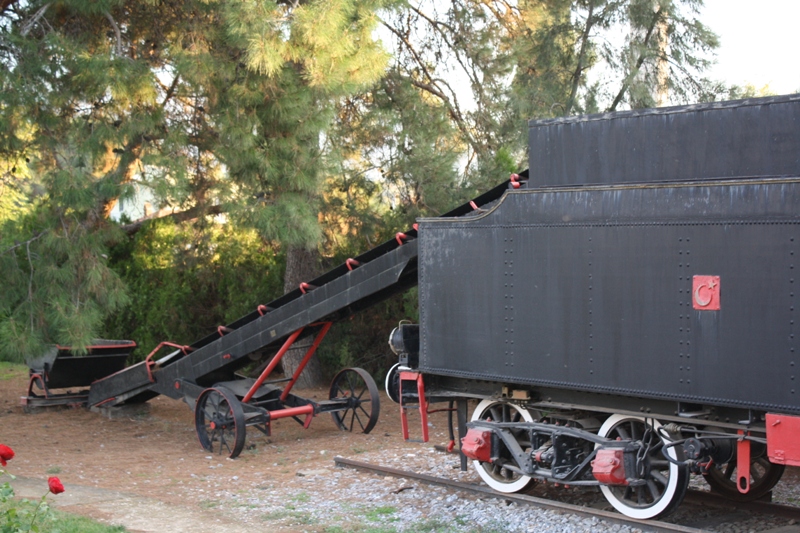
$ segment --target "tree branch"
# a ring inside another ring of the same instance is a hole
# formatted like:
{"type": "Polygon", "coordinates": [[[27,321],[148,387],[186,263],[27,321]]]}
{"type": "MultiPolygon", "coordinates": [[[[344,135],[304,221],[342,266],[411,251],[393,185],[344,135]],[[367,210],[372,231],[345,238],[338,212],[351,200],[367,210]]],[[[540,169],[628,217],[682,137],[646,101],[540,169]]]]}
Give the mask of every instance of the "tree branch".
{"type": "Polygon", "coordinates": [[[419,9],[413,6],[409,5],[408,7],[414,12],[418,15],[423,18],[432,26],[437,29],[438,32],[443,34],[439,28],[439,26],[443,26],[453,33],[457,33],[456,29],[452,26],[442,21],[438,21],[430,17],[423,12],[419,9]]]}
{"type": "Polygon", "coordinates": [[[454,121],[462,133],[466,138],[468,142],[476,152],[482,152],[479,146],[470,133],[468,126],[457,108],[454,108],[449,98],[437,87],[432,84],[420,82],[416,80],[410,79],[410,82],[417,88],[424,90],[437,97],[446,105],[450,116],[454,121]]]}
{"type": "Polygon", "coordinates": [[[121,31],[120,31],[119,27],[109,12],[105,10],[104,14],[107,19],[110,23],[114,31],[116,38],[116,54],[119,58],[123,56],[121,31]]]}
{"type": "Polygon", "coordinates": [[[2,255],[22,246],[28,246],[29,244],[43,236],[46,232],[46,230],[43,230],[33,237],[24,242],[18,243],[8,248],[0,253],[2,255]]]}
{"type": "Polygon", "coordinates": [[[23,24],[20,33],[24,38],[29,33],[38,20],[42,18],[47,10],[52,4],[48,3],[43,6],[27,21],[23,24]]]}
{"type": "Polygon", "coordinates": [[[594,22],[593,11],[594,13],[594,1],[589,1],[589,11],[587,16],[585,28],[581,38],[582,40],[576,69],[573,74],[571,82],[571,90],[569,98],[565,108],[564,115],[568,115],[571,111],[574,105],[583,72],[585,68],[584,63],[588,49],[590,33],[594,22]]]}
{"type": "Polygon", "coordinates": [[[165,97],[161,105],[164,106],[173,95],[175,91],[180,79],[180,75],[176,75],[173,80],[170,86],[166,90],[165,97]]]}
{"type": "MultiPolygon", "coordinates": [[[[417,87],[424,90],[437,97],[447,106],[450,115],[456,123],[459,129],[465,136],[469,143],[477,152],[481,151],[470,133],[470,129],[466,125],[457,103],[454,103],[437,85],[437,80],[433,77],[422,59],[407,38],[398,30],[384,21],[380,23],[399,38],[413,57],[416,63],[422,71],[428,82],[421,82],[409,77],[412,84],[417,87]]],[[[452,94],[452,89],[448,88],[452,94]]]]}
{"type": "Polygon", "coordinates": [[[630,86],[630,82],[638,73],[646,58],[646,48],[657,24],[661,17],[663,12],[663,7],[659,6],[659,8],[655,13],[643,41],[643,47],[644,49],[638,58],[635,67],[625,79],[621,88],[620,89],[608,111],[611,112],[615,111],[617,106],[630,86]]]}
{"type": "Polygon", "coordinates": [[[30,322],[31,332],[35,331],[34,330],[34,316],[33,293],[33,288],[34,268],[33,263],[31,258],[30,249],[31,240],[26,242],[27,258],[29,263],[30,271],[28,294],[30,302],[30,322]]]}
{"type": "Polygon", "coordinates": [[[158,213],[148,216],[130,224],[122,225],[121,228],[125,233],[131,236],[138,232],[145,224],[153,220],[162,219],[169,219],[176,223],[182,222],[196,218],[202,215],[217,215],[223,212],[221,206],[215,205],[206,207],[200,206],[196,206],[186,210],[175,212],[165,215],[159,216],[158,213]]]}
{"type": "MultiPolygon", "coordinates": [[[[441,28],[442,27],[447,28],[452,34],[457,35],[458,33],[457,29],[449,25],[431,18],[424,14],[422,11],[411,6],[411,10],[424,19],[430,24],[453,53],[456,61],[469,79],[473,88],[479,92],[479,96],[477,99],[478,106],[483,106],[484,98],[483,84],[475,71],[475,64],[473,63],[471,67],[467,65],[461,56],[462,52],[441,28]]],[[[406,46],[410,48],[411,44],[404,39],[406,46]]],[[[419,62],[418,56],[411,49],[410,51],[415,54],[415,58],[419,62]]],[[[470,51],[465,50],[468,56],[470,51]]]]}

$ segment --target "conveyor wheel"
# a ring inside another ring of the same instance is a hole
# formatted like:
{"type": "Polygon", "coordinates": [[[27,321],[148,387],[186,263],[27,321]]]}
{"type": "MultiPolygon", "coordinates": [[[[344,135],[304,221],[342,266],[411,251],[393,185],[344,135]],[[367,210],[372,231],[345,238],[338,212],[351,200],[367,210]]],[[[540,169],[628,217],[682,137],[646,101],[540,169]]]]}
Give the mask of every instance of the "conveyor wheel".
{"type": "MultiPolygon", "coordinates": [[[[476,471],[484,482],[490,487],[498,492],[507,493],[519,492],[527,487],[533,481],[530,476],[523,475],[504,467],[504,463],[516,466],[510,454],[501,450],[499,461],[491,463],[487,462],[473,461],[476,471]]],[[[533,418],[527,409],[512,403],[485,399],[479,403],[472,415],[471,420],[490,420],[494,422],[532,422],[533,418]]],[[[518,431],[517,440],[526,451],[531,448],[530,442],[523,442],[528,439],[527,431],[518,431]]]]}
{"type": "MultiPolygon", "coordinates": [[[[601,485],[601,490],[608,501],[621,513],[632,518],[641,519],[650,519],[667,514],[676,508],[684,498],[688,486],[689,476],[687,469],[667,460],[661,450],[670,441],[658,435],[659,422],[649,419],[647,426],[644,418],[617,414],[609,417],[600,428],[598,435],[612,439],[640,441],[644,444],[642,463],[646,483],[641,485],[617,486],[601,485]],[[647,427],[652,421],[652,429],[647,427]]],[[[678,461],[680,451],[670,446],[666,451],[673,460],[678,461]]]]}
{"type": "Polygon", "coordinates": [[[751,442],[750,483],[750,490],[745,494],[739,493],[736,482],[736,457],[732,458],[730,462],[723,464],[714,464],[704,477],[711,489],[729,500],[743,502],[754,501],[768,494],[781,478],[786,466],[772,463],[764,456],[766,451],[765,446],[760,451],[756,449],[756,444],[751,442]]]}
{"type": "Polygon", "coordinates": [[[339,372],[332,381],[329,398],[333,400],[346,400],[346,408],[332,412],[333,420],[340,429],[351,432],[355,428],[360,428],[363,433],[369,433],[374,427],[378,419],[380,408],[379,392],[373,378],[364,370],[360,368],[348,368],[339,372]]]}
{"type": "Polygon", "coordinates": [[[198,398],[195,407],[195,416],[196,430],[200,443],[205,450],[222,454],[226,454],[231,458],[236,458],[241,452],[244,446],[246,434],[246,428],[242,405],[232,391],[222,386],[214,386],[203,391],[198,398]]]}

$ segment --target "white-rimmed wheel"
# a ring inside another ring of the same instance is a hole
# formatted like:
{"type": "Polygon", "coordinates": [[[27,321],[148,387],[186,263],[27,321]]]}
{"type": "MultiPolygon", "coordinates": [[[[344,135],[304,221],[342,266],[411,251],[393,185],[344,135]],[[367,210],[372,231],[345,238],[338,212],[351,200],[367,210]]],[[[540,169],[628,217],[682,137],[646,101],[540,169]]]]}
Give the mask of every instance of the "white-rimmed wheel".
{"type": "MultiPolygon", "coordinates": [[[[621,513],[629,517],[639,519],[650,519],[665,515],[675,509],[683,500],[688,486],[689,476],[687,469],[667,460],[662,451],[664,445],[670,441],[660,436],[657,431],[661,424],[654,420],[639,417],[615,414],[609,417],[600,428],[598,435],[613,439],[640,441],[644,444],[640,462],[645,483],[641,485],[623,486],[601,486],[602,492],[611,505],[621,513]]],[[[672,460],[678,461],[678,450],[674,447],[667,447],[667,453],[672,460]]]]}
{"type": "MultiPolygon", "coordinates": [[[[509,469],[504,465],[512,465],[516,467],[516,463],[507,449],[500,449],[499,460],[493,463],[477,461],[473,461],[475,467],[482,480],[491,488],[501,493],[511,493],[523,490],[531,483],[532,478],[509,469]]],[[[533,418],[527,410],[515,404],[486,399],[480,402],[473,413],[471,420],[489,420],[495,422],[532,422],[533,418]]],[[[527,431],[512,431],[525,451],[531,448],[527,431]]]]}
{"type": "Polygon", "coordinates": [[[400,403],[400,382],[399,378],[400,372],[400,363],[395,363],[388,371],[385,378],[385,391],[390,400],[395,403],[400,403]]]}

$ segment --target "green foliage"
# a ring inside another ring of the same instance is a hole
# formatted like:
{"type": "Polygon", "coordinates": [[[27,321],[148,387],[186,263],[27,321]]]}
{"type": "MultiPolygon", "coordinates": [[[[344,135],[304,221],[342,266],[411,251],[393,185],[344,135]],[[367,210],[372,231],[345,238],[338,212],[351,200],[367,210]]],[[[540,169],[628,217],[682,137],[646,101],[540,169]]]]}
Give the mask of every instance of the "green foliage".
{"type": "MultiPolygon", "coordinates": [[[[0,301],[0,359],[19,360],[53,342],[82,349],[95,337],[133,338],[145,351],[165,338],[186,344],[281,294],[281,275],[292,282],[298,274],[282,266],[299,249],[318,249],[326,265],[335,265],[409,228],[418,217],[439,215],[525,167],[526,119],[653,104],[666,90],[672,103],[750,93],[720,86],[701,78],[717,39],[696,17],[701,0],[523,0],[512,4],[498,0],[423,1],[411,4],[397,0],[311,0],[300,2],[241,0],[188,0],[184,2],[66,0],[58,3],[14,2],[0,10],[0,266],[5,284],[0,301]],[[152,194],[156,223],[132,227],[109,220],[115,203],[132,198],[135,186],[152,194]],[[606,35],[623,29],[626,36],[613,46],[606,35]],[[379,25],[389,36],[386,49],[375,37],[379,25]]],[[[416,315],[413,293],[376,307],[344,325],[319,352],[330,367],[352,362],[381,369],[387,333],[398,319],[416,315]]]]}
{"type": "MultiPolygon", "coordinates": [[[[525,0],[511,4],[498,0],[456,0],[446,3],[425,0],[384,19],[393,36],[393,72],[413,86],[434,117],[440,107],[453,128],[449,138],[460,147],[458,165],[462,175],[459,186],[481,190],[506,178],[509,171],[523,170],[527,142],[525,120],[652,105],[660,101],[676,104],[694,102],[708,97],[716,89],[702,76],[718,43],[717,38],[697,17],[700,0],[635,0],[624,2],[609,0],[525,0]]],[[[423,111],[413,128],[425,130],[429,123],[423,111]]]]}
{"type": "Polygon", "coordinates": [[[48,227],[48,213],[42,207],[20,221],[9,221],[3,226],[9,236],[18,236],[20,228],[31,228],[35,235],[24,242],[13,245],[0,255],[0,268],[6,275],[7,284],[0,302],[0,360],[21,361],[24,356],[43,353],[45,344],[57,343],[78,348],[91,343],[94,332],[98,332],[105,314],[117,310],[127,302],[125,291],[117,276],[107,265],[104,257],[108,250],[107,245],[114,233],[109,230],[90,231],[72,217],[64,216],[60,227],[48,227]]]}
{"type": "Polygon", "coordinates": [[[397,512],[397,509],[391,506],[378,506],[380,507],[370,508],[364,513],[364,517],[368,520],[373,521],[379,521],[386,520],[395,521],[398,519],[393,517],[397,512]]]}
{"type": "MultiPolygon", "coordinates": [[[[46,501],[47,493],[42,496],[37,504],[26,500],[19,502],[14,500],[15,493],[9,482],[5,481],[0,487],[0,533],[52,532],[53,515],[46,501]]],[[[4,469],[0,468],[0,477],[8,475],[13,480],[14,476],[6,473],[4,469]]]]}
{"type": "MultiPolygon", "coordinates": [[[[57,522],[58,532],[63,533],[125,533],[129,531],[123,526],[106,525],[87,518],[56,511],[55,514],[55,524],[57,522]]],[[[56,533],[55,529],[48,531],[42,530],[43,533],[56,533]]]]}
{"type": "Polygon", "coordinates": [[[82,349],[95,337],[109,334],[101,328],[108,316],[125,338],[156,322],[162,326],[143,336],[145,342],[174,324],[169,338],[195,332],[182,318],[201,314],[186,309],[198,294],[229,293],[221,302],[234,306],[223,312],[216,304],[201,325],[243,308],[230,294],[247,283],[212,288],[220,263],[196,266],[216,255],[208,248],[215,239],[206,213],[224,211],[237,236],[255,229],[263,242],[313,248],[321,239],[319,196],[334,147],[323,142],[338,99],[379,78],[386,66],[387,54],[374,39],[375,11],[386,4],[383,0],[320,0],[298,3],[250,0],[166,2],[105,0],[96,2],[63,1],[53,5],[36,2],[14,2],[0,10],[0,213],[0,263],[8,288],[0,302],[0,358],[17,360],[54,342],[82,349]],[[133,182],[153,193],[158,208],[193,214],[194,228],[175,228],[178,233],[198,233],[182,243],[200,247],[175,255],[179,268],[161,284],[158,298],[143,299],[145,277],[129,272],[124,280],[116,274],[125,270],[118,261],[111,270],[105,257],[143,243],[130,243],[107,217],[118,200],[131,195],[133,182]],[[120,316],[136,315],[135,328],[122,332],[120,316]],[[125,282],[143,282],[127,290],[125,282]]]}
{"type": "Polygon", "coordinates": [[[131,338],[139,344],[136,352],[140,359],[162,341],[167,340],[183,344],[188,344],[214,331],[218,325],[229,323],[255,310],[256,306],[274,299],[281,293],[283,269],[281,256],[274,247],[263,242],[253,230],[238,230],[229,224],[211,224],[200,234],[190,225],[177,226],[166,221],[155,221],[140,230],[132,241],[123,243],[112,249],[111,263],[129,289],[132,304],[109,318],[104,327],[113,338],[131,338]]]}
{"type": "Polygon", "coordinates": [[[9,483],[0,484],[0,533],[25,533],[29,532],[42,533],[127,533],[127,529],[121,526],[108,526],[87,518],[52,510],[46,503],[47,494],[38,502],[14,499],[14,492],[9,483]]]}

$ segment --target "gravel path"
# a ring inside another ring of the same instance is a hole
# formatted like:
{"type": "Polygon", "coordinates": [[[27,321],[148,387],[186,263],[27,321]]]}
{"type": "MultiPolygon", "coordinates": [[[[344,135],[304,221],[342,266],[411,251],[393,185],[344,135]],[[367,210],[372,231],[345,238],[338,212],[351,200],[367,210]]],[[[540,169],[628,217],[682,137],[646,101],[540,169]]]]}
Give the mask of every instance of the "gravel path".
{"type": "MultiPolygon", "coordinates": [[[[372,531],[391,532],[455,531],[474,532],[582,532],[606,531],[632,532],[637,530],[591,519],[509,503],[500,499],[480,497],[389,476],[374,475],[332,466],[328,468],[299,472],[298,480],[291,487],[263,485],[235,493],[224,490],[214,491],[213,496],[240,520],[249,523],[268,520],[271,530],[294,529],[304,522],[309,526],[308,531],[317,531],[323,523],[327,532],[372,531]]],[[[443,466],[450,478],[467,482],[477,482],[477,476],[471,471],[461,473],[456,456],[446,456],[429,448],[422,448],[419,453],[410,454],[362,453],[353,459],[435,475],[442,475],[443,466]]]]}
{"type": "MultiPolygon", "coordinates": [[[[225,489],[225,479],[209,480],[210,496],[240,521],[252,524],[267,523],[273,531],[323,531],[327,533],[358,531],[387,533],[392,532],[533,532],[633,532],[641,530],[599,520],[507,502],[501,499],[481,497],[403,479],[332,467],[299,471],[295,481],[289,485],[274,486],[267,482],[233,492],[225,489]]],[[[771,531],[786,533],[800,533],[800,528],[788,519],[746,515],[733,509],[720,510],[685,505],[669,517],[669,521],[722,533],[741,533],[771,531]]],[[[432,447],[420,445],[419,453],[367,452],[350,457],[355,460],[478,484],[479,478],[472,470],[460,472],[458,457],[437,452],[432,447]]],[[[596,489],[555,487],[542,485],[534,489],[534,495],[553,498],[570,503],[611,509],[596,489]]],[[[791,483],[775,491],[775,501],[792,504],[797,501],[796,472],[786,472],[791,483]]],[[[698,488],[704,484],[697,480],[698,488]]]]}

